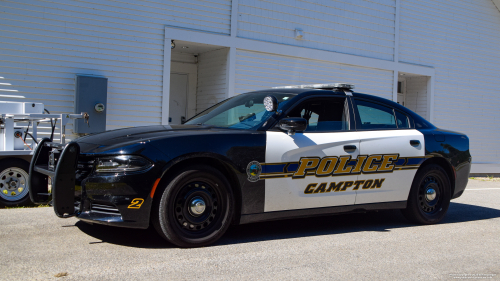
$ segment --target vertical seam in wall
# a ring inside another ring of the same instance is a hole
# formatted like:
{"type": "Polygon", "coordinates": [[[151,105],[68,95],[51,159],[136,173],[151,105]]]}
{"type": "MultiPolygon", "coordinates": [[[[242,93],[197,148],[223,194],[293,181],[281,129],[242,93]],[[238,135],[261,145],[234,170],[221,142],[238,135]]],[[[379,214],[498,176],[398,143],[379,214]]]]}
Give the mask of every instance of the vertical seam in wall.
{"type": "MultiPolygon", "coordinates": [[[[397,65],[399,62],[399,32],[400,10],[400,1],[402,0],[396,0],[395,7],[395,18],[394,39],[394,61],[397,65]]],[[[392,98],[394,102],[397,102],[397,92],[398,80],[399,72],[396,68],[393,72],[393,89],[392,98]]]]}
{"type": "MultiPolygon", "coordinates": [[[[236,47],[230,47],[227,55],[226,68],[226,90],[225,97],[228,98],[234,96],[235,92],[235,82],[236,52],[236,47]]],[[[238,26],[238,4],[239,6],[238,0],[232,0],[231,5],[231,23],[230,36],[234,38],[237,36],[238,26]]]]}
{"type": "Polygon", "coordinates": [[[226,92],[224,97],[229,98],[235,95],[235,82],[236,54],[236,48],[234,47],[230,47],[227,55],[226,68],[226,92]]]}
{"type": "Polygon", "coordinates": [[[399,62],[399,37],[400,17],[400,1],[402,0],[396,0],[395,13],[395,22],[394,41],[394,62],[399,62]]]}
{"type": "Polygon", "coordinates": [[[432,123],[434,122],[434,88],[435,78],[435,74],[434,74],[428,78],[427,87],[428,92],[429,92],[427,96],[428,100],[427,103],[428,107],[428,111],[427,116],[428,116],[428,120],[432,123]]]}
{"type": "Polygon", "coordinates": [[[398,76],[399,74],[398,70],[394,70],[393,73],[393,87],[392,100],[395,102],[397,102],[397,96],[398,76]]]}
{"type": "Polygon", "coordinates": [[[237,36],[238,18],[238,0],[232,0],[231,13],[231,20],[230,25],[231,23],[230,31],[230,35],[231,37],[235,37],[237,36]]]}
{"type": "Polygon", "coordinates": [[[171,50],[170,45],[171,39],[167,38],[166,33],[166,28],[165,26],[164,43],[163,69],[162,86],[162,110],[161,125],[169,125],[169,99],[170,81],[171,59],[171,50]]]}

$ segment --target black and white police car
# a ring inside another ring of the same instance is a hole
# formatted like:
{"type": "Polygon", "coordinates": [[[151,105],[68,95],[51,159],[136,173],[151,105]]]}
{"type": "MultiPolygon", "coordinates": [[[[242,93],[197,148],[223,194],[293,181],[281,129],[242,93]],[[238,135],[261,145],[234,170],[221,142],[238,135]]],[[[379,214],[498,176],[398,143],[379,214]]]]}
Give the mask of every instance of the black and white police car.
{"type": "Polygon", "coordinates": [[[439,129],[405,107],[385,99],[352,91],[353,86],[348,84],[320,84],[276,88],[242,94],[226,100],[198,114],[183,125],[162,125],[121,129],[82,137],[64,146],[44,140],[37,147],[30,168],[30,197],[36,203],[52,202],[56,215],[63,218],[74,216],[83,221],[132,228],[147,228],[151,223],[163,238],[183,248],[212,244],[221,237],[230,225],[288,218],[384,209],[401,209],[406,218],[419,224],[433,224],[443,219],[451,199],[459,197],[467,185],[471,162],[468,137],[463,134],[439,129]]]}

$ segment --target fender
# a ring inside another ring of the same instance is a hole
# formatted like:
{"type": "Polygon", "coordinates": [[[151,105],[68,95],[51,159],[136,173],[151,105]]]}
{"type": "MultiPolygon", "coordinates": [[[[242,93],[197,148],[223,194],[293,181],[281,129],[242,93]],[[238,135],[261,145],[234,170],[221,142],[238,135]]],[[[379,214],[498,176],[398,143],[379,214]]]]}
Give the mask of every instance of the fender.
{"type": "Polygon", "coordinates": [[[264,181],[253,182],[249,181],[246,171],[248,164],[253,161],[261,163],[265,162],[266,142],[266,132],[256,131],[219,130],[213,129],[209,134],[205,134],[198,137],[197,141],[193,141],[193,136],[181,136],[152,141],[151,144],[168,156],[170,160],[166,163],[161,175],[163,177],[168,176],[171,169],[180,163],[198,158],[213,159],[226,166],[228,170],[232,175],[233,179],[229,179],[232,183],[238,186],[233,190],[237,201],[241,202],[241,214],[259,213],[264,211],[265,185],[264,181]]]}
{"type": "Polygon", "coordinates": [[[420,168],[431,163],[440,164],[445,170],[449,176],[452,189],[452,199],[457,198],[463,193],[468,182],[468,178],[471,167],[471,157],[469,147],[469,138],[464,134],[436,128],[434,129],[420,129],[419,131],[424,135],[425,141],[425,154],[434,157],[430,158],[423,162],[420,168]]]}
{"type": "MultiPolygon", "coordinates": [[[[242,187],[246,178],[246,174],[241,173],[235,163],[228,158],[217,154],[207,152],[205,153],[193,153],[180,156],[170,161],[164,166],[160,176],[155,184],[152,188],[151,194],[157,196],[150,199],[154,200],[158,200],[160,195],[156,195],[156,187],[162,182],[171,180],[177,171],[182,168],[194,164],[204,164],[214,166],[227,175],[233,194],[235,200],[236,206],[241,206],[242,198],[242,187]]],[[[235,210],[235,222],[239,221],[239,216],[241,213],[241,208],[235,210]]]]}
{"type": "Polygon", "coordinates": [[[195,153],[191,153],[179,156],[169,161],[162,169],[160,177],[162,178],[166,176],[166,174],[170,172],[176,165],[180,163],[188,160],[192,160],[198,158],[205,158],[214,159],[227,165],[239,173],[245,172],[240,170],[242,169],[236,165],[233,161],[227,157],[219,154],[208,152],[197,152],[195,153]]]}

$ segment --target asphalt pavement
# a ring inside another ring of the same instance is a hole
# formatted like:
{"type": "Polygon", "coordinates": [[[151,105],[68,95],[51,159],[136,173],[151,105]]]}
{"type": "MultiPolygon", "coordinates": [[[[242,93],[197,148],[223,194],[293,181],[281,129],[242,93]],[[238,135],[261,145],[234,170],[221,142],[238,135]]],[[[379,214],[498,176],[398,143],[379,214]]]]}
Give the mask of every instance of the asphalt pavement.
{"type": "Polygon", "coordinates": [[[161,239],[153,229],[143,230],[124,229],[83,223],[74,218],[60,219],[54,215],[52,208],[0,209],[0,280],[183,280],[187,279],[260,280],[290,279],[295,280],[430,280],[479,279],[500,280],[500,181],[470,180],[467,189],[461,197],[452,201],[447,216],[440,224],[427,226],[414,225],[406,221],[398,211],[385,211],[362,214],[339,215],[232,226],[219,242],[210,247],[191,249],[177,248],[161,239]]]}

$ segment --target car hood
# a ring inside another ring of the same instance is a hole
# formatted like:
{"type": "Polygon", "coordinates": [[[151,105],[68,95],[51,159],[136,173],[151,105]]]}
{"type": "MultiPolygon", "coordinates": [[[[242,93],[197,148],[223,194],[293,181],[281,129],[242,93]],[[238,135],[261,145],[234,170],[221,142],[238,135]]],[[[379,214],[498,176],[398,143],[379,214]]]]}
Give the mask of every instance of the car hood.
{"type": "MultiPolygon", "coordinates": [[[[202,134],[213,133],[216,131],[234,131],[234,130],[219,128],[214,128],[213,126],[197,125],[157,125],[153,126],[144,126],[121,129],[113,130],[81,137],[75,140],[79,145],[82,153],[117,153],[125,147],[140,147],[151,141],[156,139],[184,135],[198,135],[202,134]]],[[[126,150],[130,153],[130,148],[126,150]]]]}

